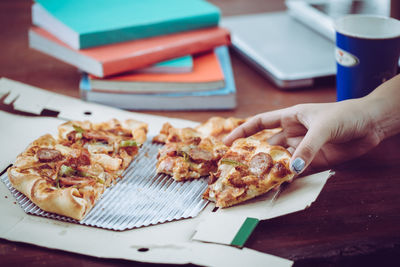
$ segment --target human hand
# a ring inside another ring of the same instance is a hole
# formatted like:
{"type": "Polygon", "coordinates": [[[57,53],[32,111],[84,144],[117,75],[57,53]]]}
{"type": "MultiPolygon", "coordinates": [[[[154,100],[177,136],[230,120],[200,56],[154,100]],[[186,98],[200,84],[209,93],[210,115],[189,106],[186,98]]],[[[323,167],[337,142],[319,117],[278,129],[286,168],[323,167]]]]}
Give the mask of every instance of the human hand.
{"type": "Polygon", "coordinates": [[[258,114],[237,128],[229,135],[225,138],[224,142],[229,146],[235,139],[249,136],[261,130],[271,128],[281,127],[282,131],[270,138],[269,143],[273,145],[281,145],[287,147],[289,151],[294,152],[290,163],[291,169],[297,173],[301,173],[310,165],[318,168],[331,166],[350,159],[355,158],[365,153],[377,145],[382,139],[377,128],[375,121],[372,117],[367,100],[363,99],[355,99],[335,103],[315,104],[303,104],[275,111],[258,114]]]}

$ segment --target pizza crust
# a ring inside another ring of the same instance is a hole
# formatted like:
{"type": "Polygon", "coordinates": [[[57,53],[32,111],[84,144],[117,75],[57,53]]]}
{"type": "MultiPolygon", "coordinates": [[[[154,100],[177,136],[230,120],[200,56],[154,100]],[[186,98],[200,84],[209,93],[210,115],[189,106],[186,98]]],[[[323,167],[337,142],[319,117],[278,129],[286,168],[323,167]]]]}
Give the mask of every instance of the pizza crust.
{"type": "Polygon", "coordinates": [[[93,124],[88,121],[70,121],[59,126],[59,141],[49,134],[44,135],[35,140],[18,156],[14,165],[7,170],[8,176],[13,187],[25,195],[42,210],[70,217],[77,220],[82,220],[91,209],[104,192],[105,188],[119,177],[138,152],[139,147],[146,140],[147,124],[133,120],[127,120],[123,122],[114,119],[103,123],[93,124]],[[97,145],[105,147],[88,147],[97,145]],[[79,132],[80,138],[76,138],[79,132]],[[63,167],[64,171],[59,170],[63,167]]]}
{"type": "Polygon", "coordinates": [[[10,181],[13,187],[25,195],[34,203],[43,210],[67,216],[77,220],[81,220],[85,216],[92,206],[85,199],[81,198],[78,190],[74,187],[64,188],[56,188],[38,175],[21,173],[17,167],[10,167],[7,172],[10,181]]]}
{"type": "Polygon", "coordinates": [[[173,127],[170,123],[164,123],[158,135],[153,138],[153,142],[158,143],[164,144],[172,142],[179,142],[188,143],[199,142],[202,138],[206,138],[211,137],[221,142],[222,142],[223,138],[227,135],[235,128],[246,121],[245,119],[236,118],[232,117],[228,118],[216,117],[211,117],[210,119],[194,128],[187,127],[185,128],[177,128],[173,127]]]}
{"type": "Polygon", "coordinates": [[[200,133],[203,137],[213,137],[220,141],[234,129],[246,121],[247,120],[239,118],[231,117],[227,118],[217,117],[211,117],[210,119],[196,127],[195,130],[200,133]]]}

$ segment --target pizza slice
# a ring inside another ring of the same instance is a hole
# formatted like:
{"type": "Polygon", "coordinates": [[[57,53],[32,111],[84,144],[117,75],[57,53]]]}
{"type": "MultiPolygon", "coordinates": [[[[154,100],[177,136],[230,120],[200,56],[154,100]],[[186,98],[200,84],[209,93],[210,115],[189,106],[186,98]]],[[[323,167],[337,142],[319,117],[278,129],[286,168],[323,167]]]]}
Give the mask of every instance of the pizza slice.
{"type": "Polygon", "coordinates": [[[199,178],[207,175],[217,170],[217,164],[219,160],[228,149],[222,142],[223,137],[244,121],[243,119],[231,118],[226,119],[219,117],[214,117],[195,128],[174,128],[169,123],[165,123],[162,128],[159,135],[153,138],[153,142],[164,143],[165,145],[160,150],[157,156],[157,173],[162,173],[170,175],[177,181],[182,181],[199,178]]]}
{"type": "Polygon", "coordinates": [[[177,181],[182,181],[199,178],[207,175],[211,172],[216,171],[218,161],[228,149],[223,143],[211,137],[207,137],[195,142],[171,142],[166,144],[159,152],[157,156],[157,173],[162,173],[170,175],[177,181]]]}
{"type": "Polygon", "coordinates": [[[210,119],[196,127],[195,126],[195,130],[205,137],[213,137],[220,141],[237,127],[246,121],[247,120],[239,118],[231,117],[227,118],[217,117],[211,117],[210,119]]]}
{"type": "Polygon", "coordinates": [[[258,196],[264,194],[273,189],[278,189],[281,184],[285,182],[289,182],[293,179],[294,174],[289,168],[289,163],[291,155],[286,149],[280,146],[270,146],[264,139],[271,134],[279,130],[274,130],[271,132],[266,132],[246,138],[237,139],[219,161],[218,166],[218,170],[210,175],[209,181],[209,185],[203,195],[205,199],[215,202],[217,207],[229,207],[258,196]]]}
{"type": "Polygon", "coordinates": [[[43,210],[67,216],[77,220],[83,219],[101,196],[105,189],[121,175],[137,153],[140,145],[146,140],[147,125],[136,121],[130,120],[123,122],[113,120],[105,123],[93,124],[87,121],[83,122],[73,121],[59,126],[59,140],[47,134],[34,141],[18,156],[14,165],[8,169],[8,176],[12,185],[43,210]]]}
{"type": "Polygon", "coordinates": [[[70,121],[63,124],[58,127],[60,143],[68,147],[77,147],[87,149],[91,156],[92,162],[99,164],[110,173],[114,174],[115,178],[119,177],[122,173],[129,165],[138,152],[139,147],[146,141],[147,125],[148,124],[131,119],[121,122],[115,119],[109,121],[98,123],[92,123],[88,121],[70,121]]]}
{"type": "Polygon", "coordinates": [[[194,128],[186,127],[188,128],[175,128],[168,122],[163,125],[161,130],[159,134],[153,138],[153,142],[164,144],[171,142],[180,142],[189,143],[198,141],[202,138],[208,137],[212,137],[221,142],[225,136],[238,126],[245,122],[245,119],[236,118],[232,117],[227,118],[217,117],[211,117],[210,119],[194,128]]]}

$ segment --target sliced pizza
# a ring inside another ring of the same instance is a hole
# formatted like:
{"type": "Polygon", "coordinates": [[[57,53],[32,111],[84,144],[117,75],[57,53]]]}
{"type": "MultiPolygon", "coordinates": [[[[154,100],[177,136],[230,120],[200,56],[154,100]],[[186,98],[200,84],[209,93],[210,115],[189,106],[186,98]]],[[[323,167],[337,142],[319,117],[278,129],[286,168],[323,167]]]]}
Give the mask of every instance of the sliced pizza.
{"type": "Polygon", "coordinates": [[[271,132],[264,132],[257,135],[246,138],[237,139],[219,161],[218,166],[218,170],[210,175],[209,181],[209,185],[203,195],[205,199],[215,202],[217,207],[229,207],[266,193],[273,189],[277,189],[283,182],[289,182],[293,179],[294,174],[289,168],[289,163],[291,155],[286,149],[280,146],[271,146],[265,141],[265,137],[269,136],[273,133],[279,130],[274,130],[271,132]]]}
{"type": "Polygon", "coordinates": [[[186,143],[184,142],[171,142],[166,144],[159,152],[157,156],[157,173],[162,173],[170,175],[177,181],[182,181],[199,178],[207,175],[211,172],[216,171],[218,161],[228,149],[223,143],[211,137],[206,137],[197,142],[186,143]]]}
{"type": "Polygon", "coordinates": [[[43,210],[63,215],[79,220],[83,219],[101,196],[107,186],[116,180],[128,166],[138,152],[138,148],[146,140],[147,125],[141,122],[130,120],[123,122],[112,120],[104,123],[95,124],[88,122],[73,121],[65,123],[59,126],[59,140],[48,134],[39,138],[30,144],[25,151],[18,156],[14,165],[8,169],[8,176],[12,185],[43,210]]]}
{"type": "Polygon", "coordinates": [[[199,178],[207,175],[217,170],[217,164],[219,160],[229,148],[223,144],[222,139],[237,126],[244,122],[244,119],[231,118],[225,119],[218,117],[214,117],[195,128],[174,128],[169,123],[165,123],[162,128],[159,135],[155,136],[152,142],[164,143],[165,145],[160,150],[157,156],[157,173],[162,173],[170,175],[177,181],[182,181],[199,178]]]}
{"type": "Polygon", "coordinates": [[[213,137],[220,141],[237,127],[246,121],[247,120],[239,118],[231,117],[227,118],[217,117],[211,117],[210,119],[196,127],[195,130],[205,137],[213,137]]]}
{"type": "Polygon", "coordinates": [[[109,172],[114,174],[115,178],[119,177],[128,166],[138,152],[139,147],[146,141],[147,127],[146,123],[131,119],[121,122],[115,119],[109,121],[98,123],[92,123],[88,121],[81,122],[79,121],[70,121],[63,124],[58,127],[60,143],[68,147],[77,147],[87,149],[91,156],[92,161],[99,164],[109,172]]]}
{"type": "Polygon", "coordinates": [[[232,117],[227,118],[217,117],[211,117],[210,119],[194,128],[187,127],[185,128],[177,128],[173,127],[169,122],[165,123],[162,127],[159,134],[153,138],[153,142],[165,144],[171,142],[179,142],[188,143],[199,142],[200,138],[212,137],[217,140],[220,141],[234,129],[240,125],[245,122],[245,119],[236,118],[232,117]]]}

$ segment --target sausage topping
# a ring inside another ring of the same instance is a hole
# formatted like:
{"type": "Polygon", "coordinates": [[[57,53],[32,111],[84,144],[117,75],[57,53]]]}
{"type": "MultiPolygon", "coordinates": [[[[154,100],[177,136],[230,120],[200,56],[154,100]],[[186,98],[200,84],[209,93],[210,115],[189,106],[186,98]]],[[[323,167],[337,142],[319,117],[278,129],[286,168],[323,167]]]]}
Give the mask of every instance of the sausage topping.
{"type": "Polygon", "coordinates": [[[51,162],[58,161],[62,159],[62,154],[58,150],[47,148],[40,148],[37,153],[37,156],[40,162],[51,162]]]}

